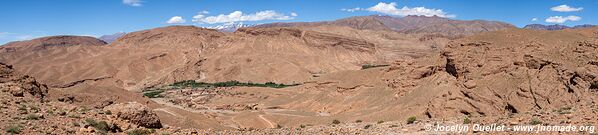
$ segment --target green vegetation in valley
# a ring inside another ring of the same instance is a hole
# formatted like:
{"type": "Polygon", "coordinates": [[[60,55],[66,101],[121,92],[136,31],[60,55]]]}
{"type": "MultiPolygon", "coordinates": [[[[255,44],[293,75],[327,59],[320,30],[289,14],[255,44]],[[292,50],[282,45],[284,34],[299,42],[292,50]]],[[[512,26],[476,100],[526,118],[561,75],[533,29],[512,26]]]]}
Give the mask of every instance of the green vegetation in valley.
{"type": "Polygon", "coordinates": [[[163,90],[159,89],[161,90],[156,90],[148,91],[143,93],[144,96],[150,98],[155,98],[162,97],[159,95],[165,91],[166,90],[163,90]]]}
{"type": "Polygon", "coordinates": [[[193,80],[186,80],[188,81],[183,81],[174,83],[168,86],[171,86],[177,88],[187,88],[208,87],[232,87],[236,86],[249,87],[261,87],[282,88],[300,85],[298,84],[288,84],[290,85],[284,84],[278,84],[273,82],[259,83],[244,82],[234,81],[219,82],[213,83],[197,82],[193,80]]]}
{"type": "Polygon", "coordinates": [[[362,70],[365,69],[374,68],[379,67],[383,67],[390,66],[386,64],[378,65],[364,64],[366,65],[362,65],[362,70]]]}
{"type": "Polygon", "coordinates": [[[263,87],[278,88],[282,88],[296,86],[301,85],[299,84],[278,84],[273,82],[259,83],[246,82],[232,81],[221,82],[211,83],[201,82],[197,82],[193,80],[188,80],[184,81],[176,82],[175,83],[165,86],[165,87],[146,91],[142,94],[146,97],[152,98],[156,98],[161,97],[160,94],[167,90],[174,89],[195,88],[204,88],[225,87],[233,87],[237,86],[242,87],[263,87]]]}

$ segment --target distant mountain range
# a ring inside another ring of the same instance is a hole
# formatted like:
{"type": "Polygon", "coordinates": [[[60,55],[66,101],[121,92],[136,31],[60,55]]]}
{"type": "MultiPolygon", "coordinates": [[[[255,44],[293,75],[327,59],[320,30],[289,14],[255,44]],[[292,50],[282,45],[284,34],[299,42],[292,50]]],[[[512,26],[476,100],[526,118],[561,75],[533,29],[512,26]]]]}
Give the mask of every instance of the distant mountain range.
{"type": "Polygon", "coordinates": [[[101,40],[107,43],[111,43],[118,39],[120,37],[125,35],[127,33],[123,32],[119,32],[111,35],[104,35],[98,38],[101,40]]]}
{"type": "Polygon", "coordinates": [[[504,22],[480,20],[455,20],[434,16],[430,17],[424,16],[418,16],[412,15],[404,17],[398,17],[375,15],[369,16],[359,16],[346,18],[333,21],[315,22],[276,23],[265,24],[254,26],[257,27],[290,27],[313,26],[332,25],[343,26],[347,26],[352,28],[364,30],[364,29],[371,30],[384,30],[395,31],[408,34],[438,34],[451,37],[459,37],[476,34],[482,32],[499,30],[511,28],[516,28],[515,26],[504,22]]]}
{"type": "MultiPolygon", "coordinates": [[[[398,17],[379,15],[371,15],[369,16],[358,16],[340,19],[332,21],[310,22],[292,22],[288,23],[284,22],[280,22],[264,24],[245,24],[241,22],[230,23],[214,26],[204,27],[202,28],[214,29],[223,32],[235,32],[237,29],[247,27],[265,28],[276,27],[313,27],[329,25],[340,26],[344,26],[356,29],[365,30],[379,30],[394,31],[407,34],[423,34],[441,36],[449,38],[456,38],[476,34],[482,32],[493,31],[512,28],[516,28],[515,26],[505,22],[481,20],[456,20],[434,16],[429,17],[425,16],[419,16],[411,15],[403,17],[398,17]]],[[[553,30],[574,29],[594,27],[598,25],[585,24],[583,25],[577,25],[572,27],[564,25],[554,24],[556,25],[530,24],[523,27],[523,29],[544,30],[553,30]]],[[[123,32],[119,32],[111,35],[104,35],[98,38],[108,43],[111,43],[128,33],[123,32]]]]}
{"type": "Polygon", "coordinates": [[[596,26],[598,25],[583,24],[585,25],[578,25],[571,27],[569,26],[556,24],[552,25],[533,24],[532,24],[529,24],[522,28],[525,29],[542,30],[557,30],[570,29],[574,29],[587,28],[596,26]]]}
{"type": "MultiPolygon", "coordinates": [[[[241,22],[230,23],[214,26],[204,27],[202,28],[214,29],[223,32],[235,32],[237,29],[247,27],[265,28],[276,27],[314,27],[327,25],[344,26],[361,30],[377,30],[394,31],[407,34],[423,34],[441,36],[451,38],[457,38],[482,32],[493,31],[512,28],[517,28],[512,24],[496,21],[476,20],[456,20],[434,16],[429,17],[425,16],[418,16],[412,15],[404,17],[398,17],[378,15],[372,15],[368,16],[358,16],[340,19],[332,21],[310,22],[295,22],[285,23],[281,22],[264,24],[245,24],[241,22]]],[[[104,35],[98,38],[108,43],[111,43],[127,33],[121,32],[110,35],[104,35]]]]}

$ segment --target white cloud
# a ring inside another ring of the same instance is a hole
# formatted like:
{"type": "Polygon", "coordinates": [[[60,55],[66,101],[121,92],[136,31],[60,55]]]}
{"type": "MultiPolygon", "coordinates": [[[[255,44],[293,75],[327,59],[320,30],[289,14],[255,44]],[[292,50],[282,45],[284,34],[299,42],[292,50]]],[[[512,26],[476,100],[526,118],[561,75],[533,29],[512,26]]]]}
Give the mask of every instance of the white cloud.
{"type": "Polygon", "coordinates": [[[201,11],[197,13],[199,14],[209,14],[209,11],[203,10],[205,11],[201,11]]]}
{"type": "Polygon", "coordinates": [[[567,17],[559,16],[552,16],[548,18],[545,21],[549,23],[563,23],[567,21],[577,21],[581,20],[581,17],[575,16],[565,16],[567,17]]]}
{"type": "Polygon", "coordinates": [[[298,14],[294,12],[290,12],[292,13],[290,15],[294,17],[298,16],[298,14]]]}
{"type": "Polygon", "coordinates": [[[581,7],[577,8],[568,6],[569,5],[558,5],[560,6],[552,7],[551,9],[552,11],[563,12],[567,12],[580,11],[584,9],[581,7]]]}
{"type": "MultiPolygon", "coordinates": [[[[403,16],[413,15],[434,16],[442,17],[447,18],[453,18],[457,16],[455,15],[449,14],[440,9],[430,9],[423,7],[416,7],[410,8],[406,6],[403,7],[399,9],[396,6],[398,5],[394,2],[388,3],[381,2],[376,5],[372,7],[370,7],[364,10],[392,15],[403,16]]],[[[352,9],[347,9],[348,12],[352,9]]]]}
{"type": "Polygon", "coordinates": [[[193,22],[202,23],[206,23],[210,24],[221,23],[238,22],[247,21],[252,21],[273,20],[289,20],[294,19],[294,17],[292,13],[291,16],[290,16],[276,12],[272,10],[264,10],[266,11],[261,11],[251,14],[244,14],[243,12],[239,11],[235,11],[227,15],[223,14],[222,14],[215,16],[207,16],[203,13],[199,13],[193,17],[193,22]]]}
{"type": "Polygon", "coordinates": [[[355,8],[345,9],[341,9],[341,11],[352,12],[359,11],[360,10],[364,10],[361,8],[357,7],[355,8]]]}
{"type": "Polygon", "coordinates": [[[532,18],[531,21],[537,21],[539,19],[535,18],[532,18]]]}
{"type": "Polygon", "coordinates": [[[169,19],[166,23],[171,24],[175,24],[184,23],[187,21],[180,16],[173,16],[173,17],[169,19]]]}
{"type": "Polygon", "coordinates": [[[144,1],[138,0],[124,0],[122,1],[123,3],[124,4],[137,7],[142,6],[142,2],[144,1]]]}

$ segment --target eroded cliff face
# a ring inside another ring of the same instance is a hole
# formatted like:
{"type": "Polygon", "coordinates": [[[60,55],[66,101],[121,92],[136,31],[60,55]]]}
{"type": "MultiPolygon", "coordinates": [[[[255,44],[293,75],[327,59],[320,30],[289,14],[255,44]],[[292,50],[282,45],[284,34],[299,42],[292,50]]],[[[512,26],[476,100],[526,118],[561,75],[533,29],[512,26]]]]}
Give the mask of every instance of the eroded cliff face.
{"type": "Polygon", "coordinates": [[[242,28],[237,31],[237,33],[244,33],[256,36],[261,35],[278,36],[283,35],[287,35],[304,40],[306,44],[313,46],[323,49],[338,46],[347,49],[356,51],[373,53],[375,50],[375,45],[364,40],[360,39],[353,38],[335,34],[318,32],[309,30],[304,30],[297,28],[286,28],[242,28]]]}
{"type": "Polygon", "coordinates": [[[452,42],[441,55],[446,60],[443,69],[449,76],[444,76],[451,84],[451,89],[443,88],[439,85],[419,82],[420,87],[433,85],[432,91],[437,90],[438,94],[428,103],[427,114],[431,117],[448,117],[458,115],[470,115],[487,116],[526,112],[537,110],[551,110],[582,103],[595,101],[598,67],[595,63],[598,59],[597,39],[577,34],[578,31],[542,32],[533,32],[521,30],[511,30],[477,35],[452,42]]]}

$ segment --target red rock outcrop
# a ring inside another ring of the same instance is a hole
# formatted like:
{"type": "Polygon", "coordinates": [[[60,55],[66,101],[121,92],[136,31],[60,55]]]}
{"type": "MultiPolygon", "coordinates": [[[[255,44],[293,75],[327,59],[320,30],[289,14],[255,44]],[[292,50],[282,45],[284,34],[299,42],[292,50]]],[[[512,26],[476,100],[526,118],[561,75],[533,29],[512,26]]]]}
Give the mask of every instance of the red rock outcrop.
{"type": "Polygon", "coordinates": [[[3,63],[0,63],[0,90],[10,92],[14,96],[20,97],[27,96],[32,96],[43,100],[43,98],[47,95],[48,91],[48,87],[44,84],[39,83],[33,78],[29,76],[19,74],[14,71],[11,65],[7,65],[3,63]]]}
{"type": "MultiPolygon", "coordinates": [[[[594,101],[596,96],[598,68],[595,63],[598,59],[598,53],[597,40],[577,34],[573,31],[565,32],[547,32],[516,30],[511,30],[477,35],[450,43],[441,56],[446,59],[444,71],[452,76],[451,82],[455,84],[451,89],[439,90],[440,94],[428,104],[428,114],[432,117],[439,117],[454,116],[459,114],[484,116],[526,112],[536,110],[550,110],[581,103],[594,101]]],[[[419,85],[430,85],[425,83],[419,85]]]]}

